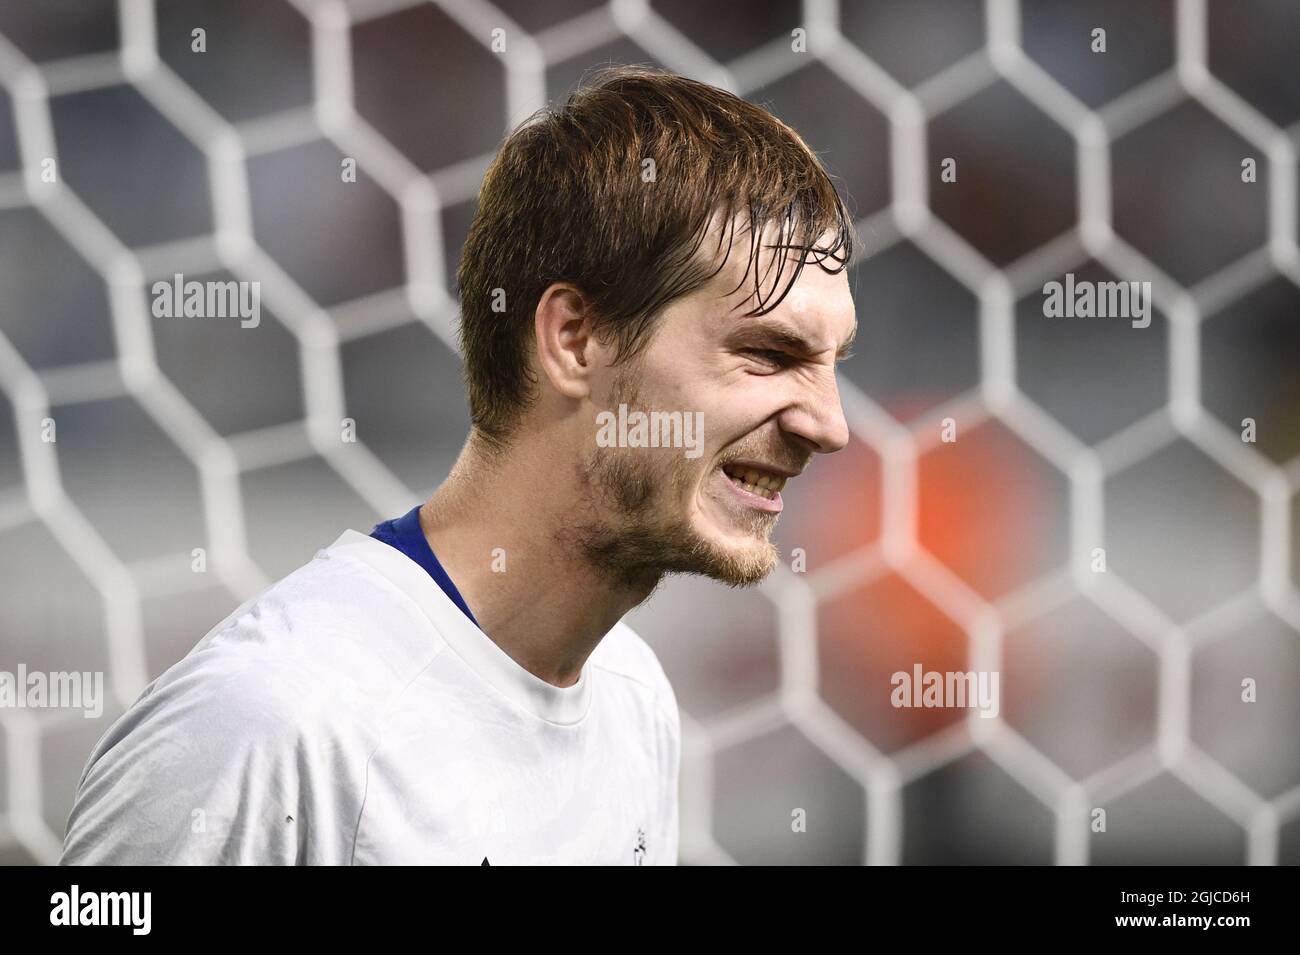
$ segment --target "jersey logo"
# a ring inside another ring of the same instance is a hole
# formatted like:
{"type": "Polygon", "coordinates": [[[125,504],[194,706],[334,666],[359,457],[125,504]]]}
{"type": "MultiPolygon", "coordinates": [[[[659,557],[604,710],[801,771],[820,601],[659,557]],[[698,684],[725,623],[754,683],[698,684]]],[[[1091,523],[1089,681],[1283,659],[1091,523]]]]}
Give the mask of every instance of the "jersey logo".
{"type": "Polygon", "coordinates": [[[485,856],[482,861],[480,865],[483,866],[490,866],[490,862],[489,862],[487,857],[485,856]]]}

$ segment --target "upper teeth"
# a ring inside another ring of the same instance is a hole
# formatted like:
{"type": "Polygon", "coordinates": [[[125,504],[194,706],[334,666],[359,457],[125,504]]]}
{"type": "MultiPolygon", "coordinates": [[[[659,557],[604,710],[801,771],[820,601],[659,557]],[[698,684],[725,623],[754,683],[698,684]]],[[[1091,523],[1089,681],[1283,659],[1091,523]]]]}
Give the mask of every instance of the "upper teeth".
{"type": "Polygon", "coordinates": [[[762,496],[769,497],[783,489],[786,484],[786,478],[778,475],[750,468],[742,470],[729,466],[725,471],[730,477],[744,488],[752,493],[761,493],[762,496]]]}

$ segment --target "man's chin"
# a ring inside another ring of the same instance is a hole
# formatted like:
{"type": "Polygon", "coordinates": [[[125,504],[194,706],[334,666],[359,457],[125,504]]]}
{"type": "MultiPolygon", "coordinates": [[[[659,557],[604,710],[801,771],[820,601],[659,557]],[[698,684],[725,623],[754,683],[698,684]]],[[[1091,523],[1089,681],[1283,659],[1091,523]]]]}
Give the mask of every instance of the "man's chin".
{"type": "Polygon", "coordinates": [[[774,553],[771,557],[741,562],[729,563],[724,566],[712,568],[705,576],[731,587],[746,587],[755,585],[771,574],[777,564],[777,558],[774,553]]]}
{"type": "Polygon", "coordinates": [[[742,587],[754,585],[770,575],[779,561],[779,554],[774,544],[767,540],[750,542],[741,546],[711,542],[707,547],[701,549],[695,566],[688,572],[708,577],[732,587],[742,587]]]}

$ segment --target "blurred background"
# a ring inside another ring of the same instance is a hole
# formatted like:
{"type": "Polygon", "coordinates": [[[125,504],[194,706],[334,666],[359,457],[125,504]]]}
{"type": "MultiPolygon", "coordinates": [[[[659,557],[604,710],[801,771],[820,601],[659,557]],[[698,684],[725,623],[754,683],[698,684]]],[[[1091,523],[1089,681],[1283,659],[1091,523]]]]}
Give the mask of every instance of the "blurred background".
{"type": "Polygon", "coordinates": [[[851,275],[861,328],[840,382],[854,441],[791,487],[777,536],[786,564],[756,590],[676,577],[626,619],[656,648],[684,714],[681,861],[688,863],[997,864],[1296,863],[1300,857],[1300,258],[1296,248],[1300,6],[1289,2],[849,2],[261,0],[0,0],[0,669],[104,671],[110,699],[98,720],[67,710],[0,709],[0,863],[55,863],[78,779],[92,745],[129,703],[240,602],[309,559],[348,527],[364,531],[426,498],[450,469],[468,426],[454,337],[456,263],[485,167],[508,129],[604,64],[650,63],[723,86],[771,109],[804,135],[842,185],[864,241],[851,275]],[[152,317],[149,287],[174,275],[261,282],[262,323],[152,317]],[[999,671],[1000,715],[890,706],[890,674],[923,669],[999,671]],[[1152,322],[1043,316],[1043,283],[1075,278],[1152,282],[1152,322]],[[355,421],[356,443],[339,441],[342,419],[355,421]]]}

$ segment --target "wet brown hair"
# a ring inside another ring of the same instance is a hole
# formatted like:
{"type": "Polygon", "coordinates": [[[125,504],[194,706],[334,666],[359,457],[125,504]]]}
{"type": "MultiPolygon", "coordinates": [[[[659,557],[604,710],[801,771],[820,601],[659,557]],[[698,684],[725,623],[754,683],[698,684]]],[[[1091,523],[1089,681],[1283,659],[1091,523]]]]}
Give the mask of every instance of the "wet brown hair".
{"type": "Polygon", "coordinates": [[[457,276],[461,309],[459,329],[472,423],[491,450],[503,448],[536,391],[531,358],[535,310],[543,292],[554,282],[570,282],[582,290],[594,308],[593,333],[615,345],[616,363],[632,357],[649,341],[657,315],[668,303],[701,287],[726,266],[738,228],[749,236],[749,260],[741,285],[753,271],[757,305],[748,315],[766,314],[780,304],[809,259],[832,274],[848,266],[854,243],[852,220],[827,171],[799,135],[767,111],[716,87],[652,68],[624,66],[603,69],[575,91],[559,109],[541,109],[512,132],[489,167],[479,192],[477,213],[463,247],[457,276]],[[707,233],[720,231],[714,255],[698,253],[707,233]],[[772,257],[766,273],[758,275],[763,248],[788,250],[772,257]],[[759,241],[770,228],[777,230],[774,244],[759,241]],[[796,262],[783,288],[780,280],[791,260],[796,262]]]}

